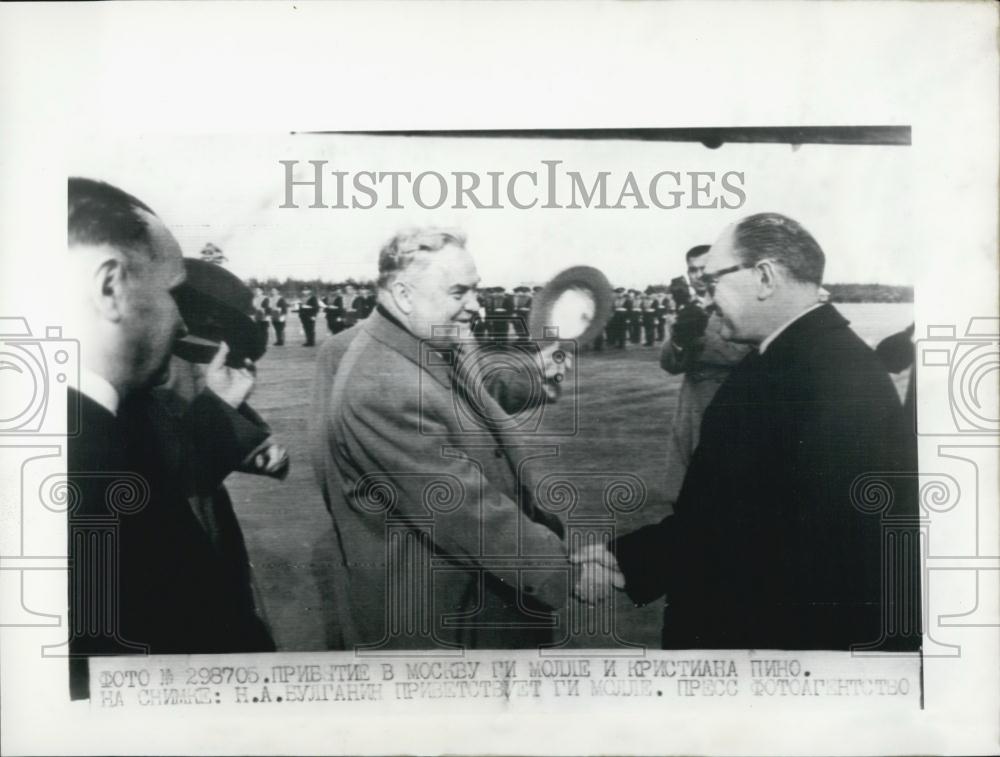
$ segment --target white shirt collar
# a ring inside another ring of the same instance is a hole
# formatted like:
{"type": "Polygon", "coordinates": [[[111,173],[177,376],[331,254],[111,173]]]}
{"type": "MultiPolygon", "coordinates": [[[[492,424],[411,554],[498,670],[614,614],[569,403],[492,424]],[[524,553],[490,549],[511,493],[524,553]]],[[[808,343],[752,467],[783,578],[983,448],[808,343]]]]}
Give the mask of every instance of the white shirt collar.
{"type": "Polygon", "coordinates": [[[75,387],[80,392],[109,411],[113,415],[117,415],[117,411],[120,401],[119,395],[112,385],[103,377],[87,368],[81,367],[79,385],[75,387]]]}
{"type": "Polygon", "coordinates": [[[760,343],[759,348],[760,354],[763,354],[769,345],[784,331],[795,322],[808,313],[820,307],[825,303],[819,302],[814,305],[802,311],[779,327],[760,343]]]}

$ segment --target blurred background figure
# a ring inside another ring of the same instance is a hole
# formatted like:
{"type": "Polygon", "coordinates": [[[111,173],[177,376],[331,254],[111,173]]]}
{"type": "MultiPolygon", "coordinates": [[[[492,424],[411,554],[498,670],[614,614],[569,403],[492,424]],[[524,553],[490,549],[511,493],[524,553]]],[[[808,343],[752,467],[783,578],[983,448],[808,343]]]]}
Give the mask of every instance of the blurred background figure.
{"type": "Polygon", "coordinates": [[[230,497],[222,481],[233,471],[284,479],[290,470],[287,450],[272,439],[270,428],[247,402],[256,382],[256,361],[265,353],[267,344],[258,319],[266,299],[259,288],[252,293],[237,277],[220,267],[185,258],[186,279],[175,295],[190,333],[176,343],[167,381],[151,391],[147,401],[136,405],[131,418],[132,445],[147,459],[163,461],[164,473],[182,490],[217,559],[211,568],[225,587],[233,618],[231,632],[242,639],[241,647],[248,651],[266,651],[274,646],[255,587],[243,535],[230,497]],[[185,426],[183,418],[203,395],[220,398],[227,409],[210,428],[185,426]]]}
{"type": "Polygon", "coordinates": [[[513,295],[508,293],[505,287],[501,286],[489,287],[489,293],[487,297],[486,314],[486,332],[489,338],[496,340],[504,340],[508,337],[510,320],[514,309],[514,300],[513,295]]]}
{"type": "Polygon", "coordinates": [[[660,342],[664,341],[668,320],[672,326],[672,317],[675,310],[673,299],[669,293],[661,290],[657,295],[658,310],[657,308],[657,333],[656,340],[660,342]]]}
{"type": "Polygon", "coordinates": [[[615,296],[612,317],[606,330],[609,346],[624,349],[627,329],[627,303],[628,299],[622,286],[615,289],[615,296]]]}
{"type": "Polygon", "coordinates": [[[269,341],[270,311],[270,300],[261,287],[256,287],[253,291],[254,320],[260,332],[262,343],[266,346],[269,341]]]}
{"type": "Polygon", "coordinates": [[[677,498],[693,453],[698,444],[702,417],[717,391],[732,369],[750,350],[748,346],[724,340],[721,335],[722,319],[705,303],[708,294],[700,278],[704,270],[704,260],[711,247],[700,244],[686,252],[687,277],[677,277],[671,281],[671,292],[679,307],[671,327],[669,339],[663,345],[660,366],[670,374],[684,376],[667,445],[666,456],[667,501],[672,504],[677,498]]]}
{"type": "Polygon", "coordinates": [[[375,306],[375,300],[373,292],[369,287],[360,287],[354,297],[352,304],[352,309],[354,313],[354,323],[364,320],[370,315],[375,306]]]}
{"type": "Polygon", "coordinates": [[[531,287],[523,286],[514,287],[513,304],[513,316],[512,321],[515,337],[523,337],[527,335],[527,326],[533,299],[531,287]]]}
{"type": "Polygon", "coordinates": [[[200,253],[200,259],[213,264],[222,265],[229,261],[220,247],[210,242],[205,244],[200,253]]]}
{"type": "Polygon", "coordinates": [[[289,309],[289,305],[285,299],[275,287],[270,290],[270,316],[275,335],[274,345],[283,347],[287,315],[289,309]]]}
{"type": "Polygon", "coordinates": [[[652,347],[656,336],[656,325],[657,321],[659,304],[652,291],[652,287],[648,287],[640,298],[639,305],[644,341],[644,345],[648,347],[652,347]]]}
{"type": "Polygon", "coordinates": [[[344,298],[342,288],[337,287],[330,290],[329,294],[324,298],[324,313],[329,333],[332,334],[337,334],[345,328],[344,312],[344,298]]]}
{"type": "Polygon", "coordinates": [[[636,345],[640,343],[641,321],[641,314],[639,308],[639,291],[634,289],[629,289],[625,305],[626,313],[627,333],[629,343],[636,345]]]}
{"type": "Polygon", "coordinates": [[[311,288],[305,287],[302,291],[302,298],[299,305],[298,312],[299,319],[302,326],[305,339],[303,346],[315,346],[315,323],[319,310],[319,302],[311,288]]]}
{"type": "Polygon", "coordinates": [[[248,365],[244,376],[235,381],[218,377],[229,349],[224,347],[214,363],[207,365],[192,363],[176,356],[171,359],[169,382],[152,390],[152,401],[132,416],[135,443],[146,448],[146,455],[171,461],[172,473],[183,485],[188,502],[218,558],[214,565],[218,580],[228,587],[228,599],[239,622],[229,629],[238,648],[248,651],[270,651],[275,648],[254,578],[241,527],[231,499],[222,481],[231,471],[284,479],[289,472],[289,458],[285,448],[273,440],[269,426],[246,402],[255,382],[254,369],[248,365]],[[228,403],[234,412],[226,414],[226,428],[210,435],[192,435],[182,447],[177,438],[181,420],[199,395],[207,391],[215,393],[228,403]]]}

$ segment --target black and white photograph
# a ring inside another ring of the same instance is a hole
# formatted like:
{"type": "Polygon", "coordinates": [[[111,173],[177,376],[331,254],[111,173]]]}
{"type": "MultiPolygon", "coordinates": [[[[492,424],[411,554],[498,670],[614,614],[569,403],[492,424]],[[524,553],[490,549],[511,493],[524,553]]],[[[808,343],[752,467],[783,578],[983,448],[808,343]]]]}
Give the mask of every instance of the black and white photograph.
{"type": "Polygon", "coordinates": [[[211,137],[115,146],[68,183],[69,265],[79,265],[81,381],[68,395],[80,408],[81,434],[69,440],[70,478],[82,495],[70,527],[82,529],[74,566],[113,564],[81,536],[117,481],[93,472],[135,472],[143,511],[118,518],[118,559],[106,608],[87,595],[91,574],[73,576],[81,630],[116,611],[121,625],[74,638],[82,650],[199,653],[334,649],[346,651],[654,647],[685,649],[920,649],[916,493],[905,489],[916,468],[913,411],[913,289],[904,240],[889,236],[911,211],[897,187],[910,183],[909,129],[837,129],[598,134],[349,136],[305,133],[272,140],[211,137]],[[218,176],[241,177],[219,214],[212,206],[218,176]],[[887,480],[895,488],[891,513],[870,501],[887,480]],[[801,191],[805,176],[822,178],[822,196],[801,191]]]}
{"type": "MultiPolygon", "coordinates": [[[[639,116],[637,110],[519,108],[514,119],[466,108],[461,75],[449,89],[386,95],[379,118],[364,118],[353,83],[343,113],[308,109],[237,126],[184,110],[173,127],[127,117],[61,125],[58,156],[42,170],[50,264],[20,260],[17,302],[58,299],[57,310],[4,308],[1,365],[3,447],[15,505],[4,547],[5,639],[40,636],[13,671],[44,664],[47,693],[89,733],[77,743],[18,737],[15,752],[95,753],[98,732],[134,717],[158,742],[131,727],[108,752],[383,753],[989,753],[980,707],[996,701],[997,560],[996,463],[998,353],[995,112],[967,121],[965,162],[940,165],[926,144],[939,109],[857,107],[836,88],[841,117],[786,109],[751,119],[737,104],[639,116]],[[939,727],[967,686],[968,732],[952,742],[939,727]],[[671,733],[618,733],[638,718],[670,721],[671,733]],[[952,194],[938,210],[936,182],[952,194]],[[713,720],[731,735],[707,736],[713,720]]],[[[581,4],[565,39],[587,39],[613,17],[656,58],[653,30],[676,22],[711,31],[713,17],[686,4],[581,4]]],[[[408,37],[388,11],[403,6],[305,5],[303,18],[279,21],[279,3],[244,5],[288,32],[322,19],[372,34],[336,53],[338,60],[408,37]]],[[[805,78],[835,79],[804,46],[808,18],[845,29],[862,16],[817,2],[809,12],[761,2],[757,27],[794,35],[805,78]]],[[[449,39],[455,16],[498,22],[499,4],[412,3],[428,13],[417,25],[449,39]]],[[[128,72],[117,62],[87,62],[115,106],[129,113],[128,72]]],[[[930,3],[914,30],[955,9],[955,34],[997,14],[975,4],[930,3]]],[[[574,18],[572,5],[512,6],[516,18],[574,18]]],[[[873,9],[865,50],[890,28],[885,4],[855,4],[873,9]]],[[[113,2],[103,28],[122,34],[138,20],[113,2]]],[[[996,69],[977,71],[976,91],[996,106],[996,69]]],[[[220,51],[195,46],[190,71],[210,70],[220,51]]],[[[228,17],[215,6],[204,30],[184,32],[196,43],[228,17]]],[[[690,83],[707,67],[720,59],[707,54],[685,68],[690,83]]],[[[25,711],[8,665],[3,697],[25,711]]],[[[151,3],[169,26],[187,17],[151,3]]],[[[748,7],[708,3],[743,20],[748,7]]],[[[298,91],[330,96],[319,78],[298,91]]],[[[767,81],[746,100],[767,101],[767,81]]],[[[638,75],[655,94],[657,72],[638,75]]],[[[380,100],[377,76],[365,96],[380,100]]]]}

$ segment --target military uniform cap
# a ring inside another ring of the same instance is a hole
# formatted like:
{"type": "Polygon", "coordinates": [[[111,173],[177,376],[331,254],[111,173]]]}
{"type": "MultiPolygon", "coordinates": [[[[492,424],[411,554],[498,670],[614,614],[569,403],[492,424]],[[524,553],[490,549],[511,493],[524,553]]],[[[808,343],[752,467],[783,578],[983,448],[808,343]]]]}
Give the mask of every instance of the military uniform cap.
{"type": "Polygon", "coordinates": [[[217,351],[220,342],[225,341],[230,349],[227,364],[240,367],[246,358],[255,361],[266,351],[266,333],[262,332],[254,320],[253,292],[236,276],[217,264],[193,258],[184,258],[186,279],[175,292],[176,301],[189,333],[175,344],[174,353],[191,362],[209,362],[217,351]]]}

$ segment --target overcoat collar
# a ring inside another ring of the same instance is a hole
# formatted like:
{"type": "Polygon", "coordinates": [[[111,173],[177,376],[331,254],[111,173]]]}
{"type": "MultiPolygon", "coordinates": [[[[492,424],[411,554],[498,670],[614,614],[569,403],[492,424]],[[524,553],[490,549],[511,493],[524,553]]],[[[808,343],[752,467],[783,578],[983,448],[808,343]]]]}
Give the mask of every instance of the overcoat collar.
{"type": "Polygon", "coordinates": [[[376,308],[365,321],[363,327],[371,337],[423,369],[449,390],[452,385],[452,373],[457,356],[457,348],[445,340],[431,340],[421,339],[411,333],[398,321],[380,308],[376,308]]]}
{"type": "Polygon", "coordinates": [[[845,327],[850,323],[833,305],[826,304],[810,311],[789,325],[768,347],[762,357],[765,362],[774,365],[781,365],[799,345],[823,339],[823,332],[845,327]]]}

